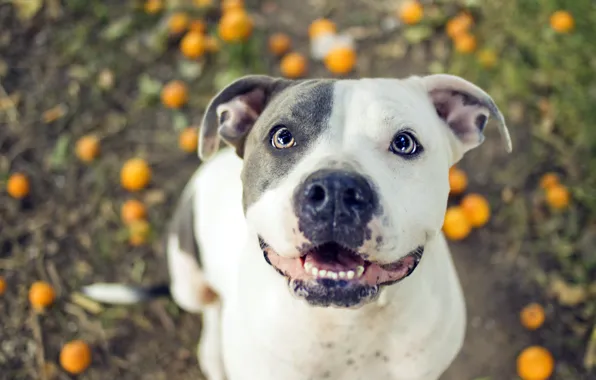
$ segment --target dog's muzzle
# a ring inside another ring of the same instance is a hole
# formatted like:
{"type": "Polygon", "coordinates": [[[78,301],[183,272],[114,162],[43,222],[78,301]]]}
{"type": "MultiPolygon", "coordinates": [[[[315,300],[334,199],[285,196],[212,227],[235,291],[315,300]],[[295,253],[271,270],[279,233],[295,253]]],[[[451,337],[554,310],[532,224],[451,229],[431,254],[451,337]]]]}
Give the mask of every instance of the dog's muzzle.
{"type": "Polygon", "coordinates": [[[373,300],[378,296],[381,286],[394,284],[409,276],[415,270],[421,259],[424,251],[423,247],[419,247],[398,261],[387,264],[383,264],[367,260],[355,252],[336,243],[328,243],[302,251],[300,257],[292,258],[280,256],[261,239],[260,244],[266,261],[288,280],[290,288],[294,295],[305,300],[312,305],[319,306],[353,307],[362,305],[373,300]]]}
{"type": "Polygon", "coordinates": [[[266,261],[288,280],[290,289],[294,295],[305,300],[310,304],[316,306],[357,307],[376,299],[382,286],[395,283],[410,275],[418,264],[422,256],[423,248],[419,247],[397,261],[389,264],[370,261],[370,254],[360,250],[371,237],[369,225],[379,208],[379,202],[375,189],[364,176],[351,171],[324,169],[310,174],[297,189],[294,194],[294,211],[298,219],[298,228],[308,243],[298,249],[300,257],[285,257],[280,255],[261,238],[260,243],[266,261]]]}

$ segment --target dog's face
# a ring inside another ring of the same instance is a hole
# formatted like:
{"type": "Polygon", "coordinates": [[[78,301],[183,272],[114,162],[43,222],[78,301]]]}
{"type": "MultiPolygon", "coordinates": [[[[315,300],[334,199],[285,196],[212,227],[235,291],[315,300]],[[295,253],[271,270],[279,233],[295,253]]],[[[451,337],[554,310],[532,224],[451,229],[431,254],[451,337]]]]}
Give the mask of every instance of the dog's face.
{"type": "MultiPolygon", "coordinates": [[[[259,237],[265,260],[288,280],[290,291],[314,306],[355,307],[374,300],[382,286],[396,283],[412,273],[423,256],[425,244],[441,230],[449,191],[448,170],[464,153],[483,142],[482,132],[490,114],[494,114],[502,124],[502,116],[488,95],[472,84],[456,77],[440,75],[405,79],[317,80],[290,81],[262,76],[251,76],[240,79],[217,95],[208,108],[201,131],[200,154],[206,158],[216,150],[219,136],[232,145],[243,159],[243,203],[248,224],[259,237]]],[[[510,140],[503,123],[502,129],[510,150],[510,140]]]]}

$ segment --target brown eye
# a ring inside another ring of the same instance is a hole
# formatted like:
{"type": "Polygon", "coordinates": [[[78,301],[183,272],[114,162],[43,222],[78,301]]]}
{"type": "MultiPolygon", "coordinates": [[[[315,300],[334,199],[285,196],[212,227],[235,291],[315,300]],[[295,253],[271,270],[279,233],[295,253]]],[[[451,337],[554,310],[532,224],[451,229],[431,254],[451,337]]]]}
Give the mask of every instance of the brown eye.
{"type": "Polygon", "coordinates": [[[271,141],[272,146],[278,149],[285,149],[293,147],[296,143],[296,142],[292,134],[288,129],[284,127],[280,127],[274,132],[272,136],[271,141]]]}

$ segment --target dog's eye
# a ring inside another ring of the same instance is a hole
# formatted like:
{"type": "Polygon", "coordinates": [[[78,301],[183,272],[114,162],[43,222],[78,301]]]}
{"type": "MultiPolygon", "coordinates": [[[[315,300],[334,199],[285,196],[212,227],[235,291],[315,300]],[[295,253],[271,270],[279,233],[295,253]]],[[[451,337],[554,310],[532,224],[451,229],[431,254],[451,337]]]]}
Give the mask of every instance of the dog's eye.
{"type": "Polygon", "coordinates": [[[412,134],[408,132],[399,132],[394,138],[390,146],[390,151],[397,155],[406,156],[415,156],[421,152],[421,146],[412,134]]]}
{"type": "Polygon", "coordinates": [[[272,135],[271,140],[271,145],[277,149],[286,149],[292,147],[297,144],[291,132],[285,127],[278,127],[272,135]]]}

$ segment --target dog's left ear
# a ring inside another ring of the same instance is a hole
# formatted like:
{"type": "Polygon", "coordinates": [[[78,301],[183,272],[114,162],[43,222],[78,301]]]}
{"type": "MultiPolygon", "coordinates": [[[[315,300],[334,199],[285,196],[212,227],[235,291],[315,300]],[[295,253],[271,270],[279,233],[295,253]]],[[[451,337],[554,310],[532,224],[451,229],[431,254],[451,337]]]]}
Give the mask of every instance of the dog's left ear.
{"type": "Polygon", "coordinates": [[[485,91],[472,83],[460,77],[444,74],[423,76],[421,79],[439,116],[450,128],[461,144],[463,153],[480,145],[484,140],[483,131],[490,116],[494,117],[499,125],[499,130],[508,153],[512,151],[512,142],[503,116],[493,100],[485,91]]]}
{"type": "Polygon", "coordinates": [[[207,108],[202,121],[200,132],[198,154],[201,159],[206,160],[212,156],[218,149],[221,137],[226,143],[235,147],[237,155],[243,158],[244,148],[244,142],[250,130],[274,93],[286,87],[291,81],[263,75],[249,75],[236,80],[219,92],[211,101],[207,108]]]}

